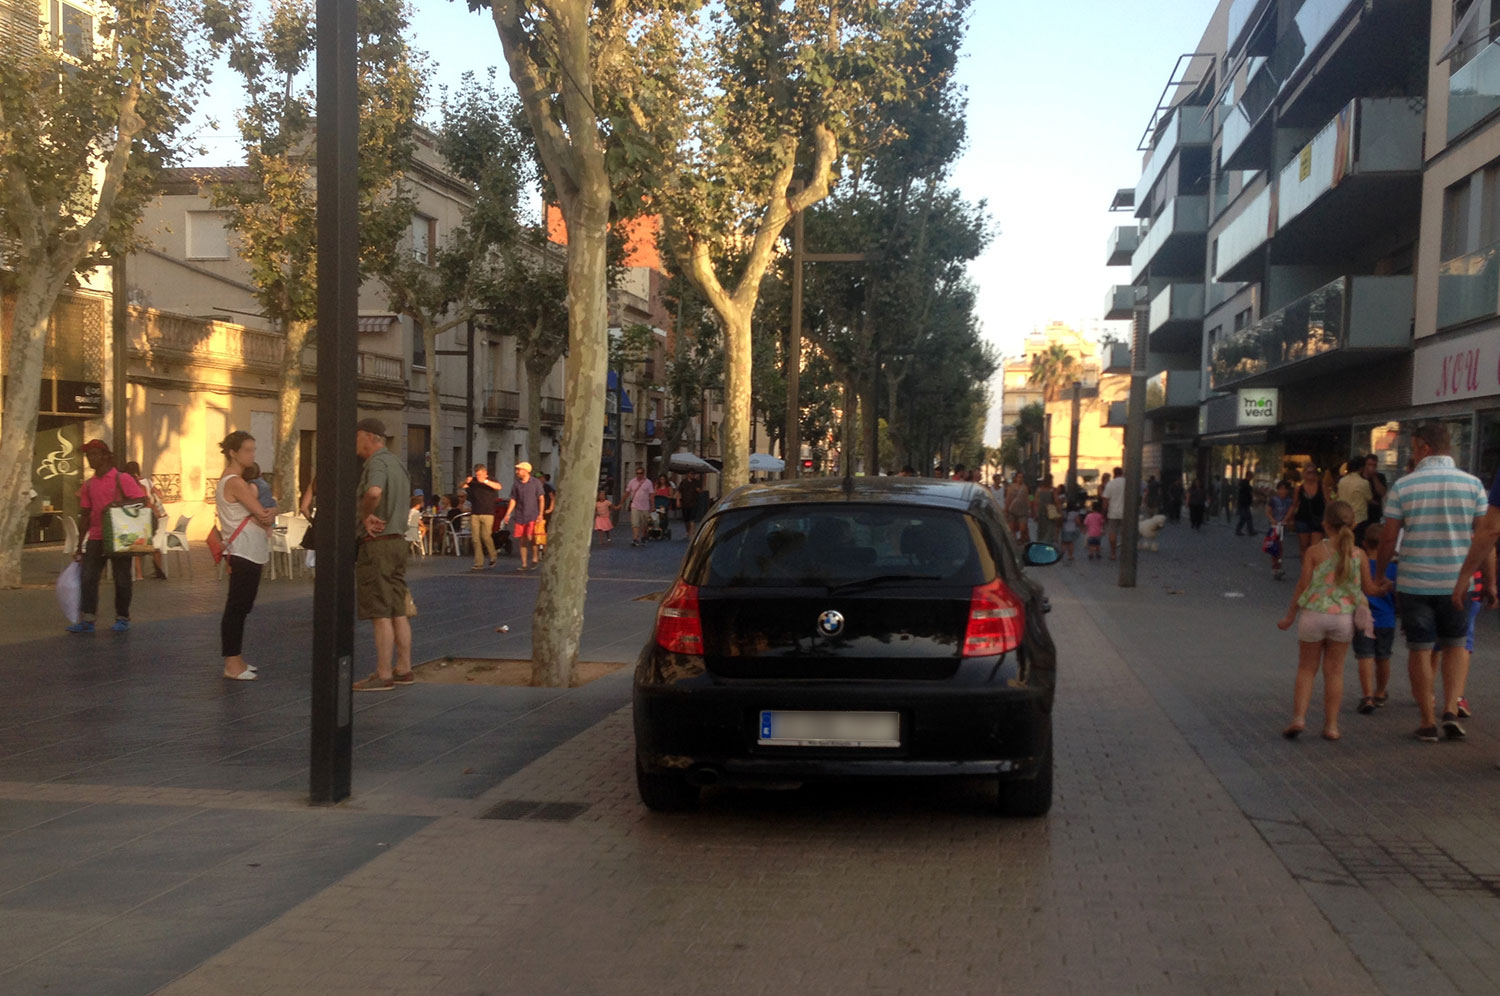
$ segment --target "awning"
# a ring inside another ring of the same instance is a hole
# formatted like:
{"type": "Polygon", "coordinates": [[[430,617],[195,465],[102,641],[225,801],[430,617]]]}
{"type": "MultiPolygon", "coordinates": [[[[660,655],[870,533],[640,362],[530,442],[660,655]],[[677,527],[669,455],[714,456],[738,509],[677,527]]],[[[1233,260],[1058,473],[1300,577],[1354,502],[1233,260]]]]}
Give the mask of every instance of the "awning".
{"type": "Polygon", "coordinates": [[[388,332],[400,317],[392,312],[382,314],[362,314],[357,317],[357,331],[362,334],[376,334],[388,332]]]}
{"type": "Polygon", "coordinates": [[[619,392],[619,410],[623,413],[630,413],[634,411],[633,405],[630,400],[627,393],[623,391],[617,371],[611,368],[608,372],[608,379],[607,386],[609,390],[619,392]]]}

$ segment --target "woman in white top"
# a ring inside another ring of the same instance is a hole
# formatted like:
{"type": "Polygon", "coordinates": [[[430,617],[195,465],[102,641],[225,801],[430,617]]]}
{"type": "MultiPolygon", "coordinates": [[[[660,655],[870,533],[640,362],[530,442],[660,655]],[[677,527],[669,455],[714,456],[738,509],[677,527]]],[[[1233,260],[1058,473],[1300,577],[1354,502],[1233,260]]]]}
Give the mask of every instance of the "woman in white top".
{"type": "Polygon", "coordinates": [[[223,677],[235,680],[253,680],[257,678],[256,669],[243,661],[242,644],[245,620],[253,608],[263,568],[270,556],[270,529],[275,515],[260,505],[254,485],[244,480],[242,471],[256,460],[256,442],[248,432],[236,431],[227,435],[219,446],[226,459],[226,468],[216,487],[216,509],[229,572],[229,589],[221,624],[222,653],[225,659],[223,677]]]}

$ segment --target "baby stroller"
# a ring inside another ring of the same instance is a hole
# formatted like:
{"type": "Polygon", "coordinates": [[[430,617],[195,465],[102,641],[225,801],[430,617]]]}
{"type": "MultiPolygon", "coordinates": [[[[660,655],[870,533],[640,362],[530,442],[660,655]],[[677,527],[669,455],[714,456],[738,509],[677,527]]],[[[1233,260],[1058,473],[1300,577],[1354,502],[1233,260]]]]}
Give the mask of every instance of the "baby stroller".
{"type": "Polygon", "coordinates": [[[671,536],[671,529],[666,507],[658,506],[651,512],[646,533],[647,538],[651,540],[669,540],[671,536]]]}

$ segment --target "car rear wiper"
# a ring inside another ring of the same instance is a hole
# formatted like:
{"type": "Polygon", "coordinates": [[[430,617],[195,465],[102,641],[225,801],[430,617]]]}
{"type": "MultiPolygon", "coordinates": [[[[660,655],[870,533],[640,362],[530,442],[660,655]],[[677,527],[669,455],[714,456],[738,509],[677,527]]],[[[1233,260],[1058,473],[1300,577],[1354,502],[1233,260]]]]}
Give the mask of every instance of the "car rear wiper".
{"type": "Polygon", "coordinates": [[[829,594],[839,594],[884,584],[905,581],[934,581],[943,580],[943,576],[935,575],[915,575],[909,574],[890,574],[874,576],[829,586],[829,594]]]}

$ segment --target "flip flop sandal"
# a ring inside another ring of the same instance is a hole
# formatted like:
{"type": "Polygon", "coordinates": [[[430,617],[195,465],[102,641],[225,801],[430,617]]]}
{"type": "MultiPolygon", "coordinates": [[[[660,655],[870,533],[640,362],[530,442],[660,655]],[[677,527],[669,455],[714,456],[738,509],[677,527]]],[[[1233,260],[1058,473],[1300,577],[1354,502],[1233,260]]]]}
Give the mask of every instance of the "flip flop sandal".
{"type": "Polygon", "coordinates": [[[1357,712],[1364,715],[1372,714],[1376,708],[1374,697],[1362,697],[1357,707],[1357,712]]]}

